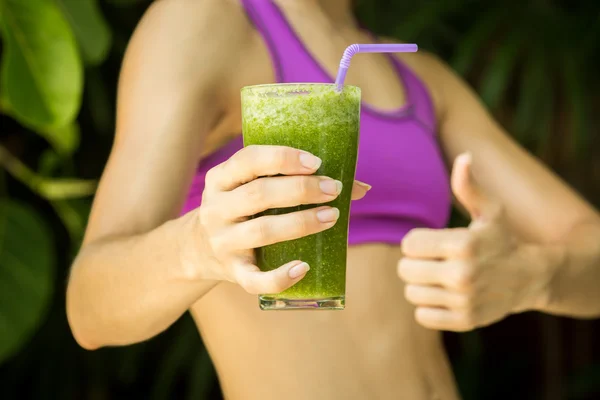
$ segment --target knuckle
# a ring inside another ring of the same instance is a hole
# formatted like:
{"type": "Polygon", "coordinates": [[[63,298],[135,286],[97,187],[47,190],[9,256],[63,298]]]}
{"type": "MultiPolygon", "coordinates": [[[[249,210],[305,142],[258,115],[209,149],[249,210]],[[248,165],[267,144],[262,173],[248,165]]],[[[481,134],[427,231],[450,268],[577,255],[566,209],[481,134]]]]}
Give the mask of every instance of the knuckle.
{"type": "Polygon", "coordinates": [[[417,322],[422,325],[426,327],[434,327],[433,321],[431,321],[427,314],[428,313],[425,313],[423,309],[419,307],[417,307],[414,312],[414,317],[417,322]]]}
{"type": "Polygon", "coordinates": [[[471,297],[467,295],[461,295],[463,294],[457,296],[455,300],[455,304],[456,308],[463,310],[465,310],[468,312],[472,312],[473,310],[473,302],[471,297]]]}
{"type": "Polygon", "coordinates": [[[227,237],[226,235],[218,234],[216,235],[211,235],[209,238],[209,242],[214,254],[220,254],[226,252],[229,248],[227,237]]]}
{"type": "Polygon", "coordinates": [[[294,230],[301,235],[309,233],[314,229],[311,229],[314,224],[311,224],[310,221],[309,214],[305,212],[303,213],[296,213],[292,214],[294,230]]]}
{"type": "Polygon", "coordinates": [[[415,231],[414,229],[410,231],[404,236],[404,237],[401,244],[402,244],[402,248],[404,251],[405,247],[407,250],[412,245],[414,236],[415,236],[415,231]]]}
{"type": "Polygon", "coordinates": [[[419,242],[422,230],[418,228],[417,229],[413,229],[406,234],[403,239],[401,243],[401,249],[402,253],[406,254],[410,254],[413,249],[414,249],[415,245],[419,242]]]}
{"type": "Polygon", "coordinates": [[[456,252],[457,256],[464,258],[471,258],[475,256],[477,244],[477,238],[472,233],[467,231],[456,241],[456,252]]]}
{"type": "Polygon", "coordinates": [[[455,288],[459,290],[467,291],[471,289],[474,283],[475,277],[474,268],[467,264],[461,264],[455,271],[452,278],[452,283],[455,288]]]}
{"type": "Polygon", "coordinates": [[[237,151],[229,160],[230,161],[238,162],[241,159],[252,159],[258,157],[260,152],[260,146],[256,145],[249,145],[237,151]]]}
{"type": "Polygon", "coordinates": [[[271,237],[271,229],[269,219],[264,217],[262,217],[252,221],[249,225],[249,231],[250,229],[249,235],[253,237],[256,241],[261,242],[267,242],[271,237]]]}
{"type": "Polygon", "coordinates": [[[270,162],[275,169],[279,170],[283,170],[286,166],[291,157],[290,156],[290,149],[283,147],[276,147],[272,153],[270,158],[270,162]]]}
{"type": "Polygon", "coordinates": [[[220,214],[216,207],[210,203],[203,203],[199,208],[198,214],[201,222],[203,226],[207,227],[211,227],[219,218],[220,214]]]}
{"type": "Polygon", "coordinates": [[[234,155],[234,157],[241,157],[248,156],[250,157],[259,155],[257,154],[260,150],[260,147],[257,145],[249,145],[237,151],[234,155]]]}
{"type": "MultiPolygon", "coordinates": [[[[218,174],[218,170],[221,166],[222,165],[217,165],[217,166],[210,168],[207,172],[205,176],[205,188],[207,188],[215,186],[216,184],[218,174]]],[[[204,197],[204,192],[203,195],[204,197]]]]}
{"type": "Polygon", "coordinates": [[[247,152],[244,151],[248,148],[244,148],[236,153],[226,161],[223,164],[223,166],[227,165],[228,171],[237,171],[243,168],[245,158],[246,159],[250,157],[247,157],[247,152]]]}
{"type": "Polygon", "coordinates": [[[415,292],[415,288],[411,285],[406,285],[404,289],[405,298],[410,302],[414,304],[415,303],[417,302],[416,294],[415,292]]]}
{"type": "Polygon", "coordinates": [[[398,262],[397,267],[397,273],[399,277],[405,280],[408,279],[408,260],[407,260],[403,258],[398,262]]]}
{"type": "Polygon", "coordinates": [[[261,146],[257,145],[250,145],[245,147],[238,151],[225,162],[227,165],[230,171],[238,171],[243,170],[247,168],[249,164],[253,163],[257,160],[262,159],[261,152],[262,151],[261,146]]]}
{"type": "Polygon", "coordinates": [[[399,277],[405,280],[406,280],[406,262],[404,258],[399,261],[398,260],[398,265],[396,267],[396,273],[398,276],[399,277]]]}
{"type": "Polygon", "coordinates": [[[244,184],[243,195],[244,199],[241,200],[251,203],[250,204],[262,203],[265,199],[266,183],[265,179],[257,179],[245,185],[244,184]]]}
{"type": "Polygon", "coordinates": [[[303,199],[308,199],[311,193],[311,179],[308,178],[310,177],[298,177],[295,181],[295,190],[299,197],[303,199]]]}

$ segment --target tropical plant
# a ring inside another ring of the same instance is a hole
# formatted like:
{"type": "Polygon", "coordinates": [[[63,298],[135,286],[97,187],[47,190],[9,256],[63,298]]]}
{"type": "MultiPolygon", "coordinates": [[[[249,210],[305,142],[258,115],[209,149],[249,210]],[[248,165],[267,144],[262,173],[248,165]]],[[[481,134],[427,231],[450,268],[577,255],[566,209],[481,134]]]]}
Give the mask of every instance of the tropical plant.
{"type": "MultiPolygon", "coordinates": [[[[64,289],[70,263],[82,237],[92,195],[109,150],[114,126],[114,98],[119,67],[129,36],[151,0],[0,0],[0,33],[2,41],[0,57],[0,181],[0,398],[145,398],[156,399],[179,398],[200,399],[218,395],[214,370],[190,317],[185,317],[166,333],[149,342],[125,348],[86,352],[78,348],[70,335],[64,310],[64,289]]],[[[550,165],[597,206],[600,201],[600,136],[598,132],[600,97],[600,5],[597,1],[535,0],[413,0],[357,0],[357,12],[364,25],[379,34],[417,42],[421,48],[439,54],[473,85],[495,116],[513,133],[516,139],[550,165]]],[[[591,323],[566,321],[555,318],[521,315],[488,329],[463,335],[446,335],[446,342],[465,399],[500,398],[590,399],[600,395],[600,354],[593,354],[592,337],[600,331],[591,323]],[[568,342],[560,335],[568,330],[574,339],[568,342]],[[509,345],[497,335],[515,337],[509,345]]],[[[465,223],[456,217],[455,224],[465,223]]]]}

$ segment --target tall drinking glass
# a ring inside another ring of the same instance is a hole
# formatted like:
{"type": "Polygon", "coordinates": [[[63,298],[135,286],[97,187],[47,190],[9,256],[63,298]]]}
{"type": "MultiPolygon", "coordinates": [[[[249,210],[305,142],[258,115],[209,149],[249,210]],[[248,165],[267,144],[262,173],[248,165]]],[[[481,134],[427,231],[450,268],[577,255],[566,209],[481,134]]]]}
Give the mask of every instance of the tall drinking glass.
{"type": "MultiPolygon", "coordinates": [[[[304,278],[292,287],[279,294],[259,294],[259,303],[262,310],[305,309],[344,309],[345,303],[346,264],[349,214],[352,187],[355,175],[359,134],[360,106],[360,89],[353,86],[344,86],[342,91],[336,90],[336,84],[273,84],[244,87],[241,92],[242,102],[242,117],[244,145],[282,145],[304,150],[321,158],[322,164],[316,174],[339,180],[344,184],[340,196],[326,205],[339,208],[340,215],[336,224],[328,230],[302,238],[274,244],[256,249],[257,263],[261,270],[266,271],[274,269],[290,261],[298,259],[307,262],[311,267],[304,278]]],[[[290,208],[271,209],[259,215],[278,215],[306,209],[319,205],[304,205],[290,208]]]]}

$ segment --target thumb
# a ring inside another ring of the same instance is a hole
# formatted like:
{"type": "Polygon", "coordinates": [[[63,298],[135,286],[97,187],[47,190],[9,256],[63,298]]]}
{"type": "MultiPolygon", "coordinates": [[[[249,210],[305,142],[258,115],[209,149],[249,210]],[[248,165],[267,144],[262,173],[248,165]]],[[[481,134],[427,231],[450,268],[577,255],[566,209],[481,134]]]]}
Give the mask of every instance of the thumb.
{"type": "Polygon", "coordinates": [[[456,198],[465,208],[469,213],[473,221],[478,220],[486,216],[490,212],[491,202],[484,194],[477,184],[473,180],[471,172],[472,156],[468,151],[459,155],[454,162],[451,179],[451,184],[452,190],[456,198]]]}

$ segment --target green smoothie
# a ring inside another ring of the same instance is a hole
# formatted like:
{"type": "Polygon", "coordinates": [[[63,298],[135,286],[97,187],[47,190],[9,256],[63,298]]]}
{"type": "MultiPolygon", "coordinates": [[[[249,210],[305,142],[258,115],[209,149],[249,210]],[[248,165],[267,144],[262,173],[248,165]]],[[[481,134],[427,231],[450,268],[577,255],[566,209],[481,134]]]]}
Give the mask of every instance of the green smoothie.
{"type": "MultiPolygon", "coordinates": [[[[335,226],[323,232],[299,239],[270,245],[256,250],[257,264],[262,271],[271,270],[293,260],[301,260],[310,264],[310,270],[299,283],[279,294],[266,294],[259,296],[261,309],[343,309],[345,300],[346,265],[349,209],[356,166],[359,134],[360,106],[360,88],[345,85],[343,92],[336,92],[334,84],[277,84],[246,87],[242,89],[242,116],[244,145],[283,145],[307,151],[321,158],[323,162],[316,174],[330,177],[343,182],[343,190],[338,198],[326,204],[340,209],[340,216],[335,226]]],[[[269,210],[259,215],[271,215],[289,213],[320,205],[306,205],[295,207],[269,210]]]]}

